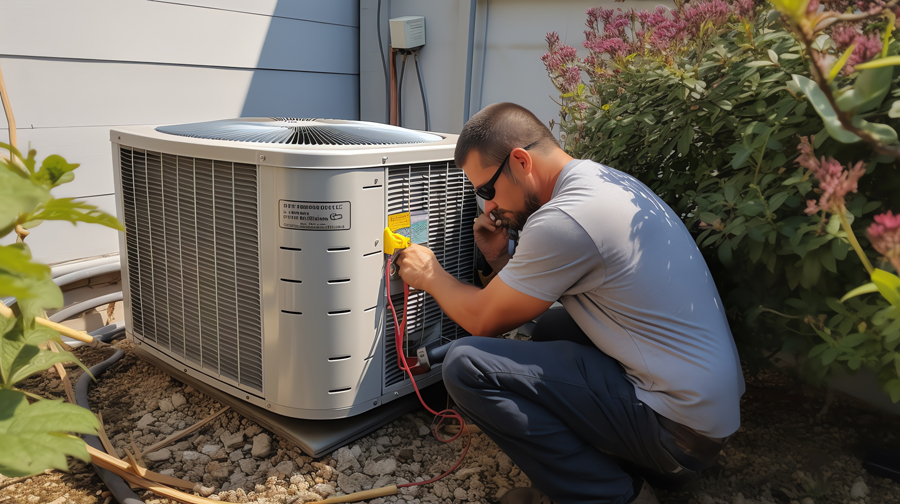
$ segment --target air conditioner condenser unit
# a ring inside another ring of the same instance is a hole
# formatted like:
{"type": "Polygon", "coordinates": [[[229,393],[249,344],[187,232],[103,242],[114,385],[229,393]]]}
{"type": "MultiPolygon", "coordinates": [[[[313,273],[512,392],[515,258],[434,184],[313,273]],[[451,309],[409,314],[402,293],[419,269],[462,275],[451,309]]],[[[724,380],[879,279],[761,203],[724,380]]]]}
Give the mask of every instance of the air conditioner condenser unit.
{"type": "MultiPolygon", "coordinates": [[[[475,249],[471,226],[477,211],[473,187],[452,160],[456,137],[356,121],[282,118],[246,118],[173,126],[119,128],[111,131],[119,216],[127,230],[120,238],[127,327],[137,351],[221,391],[284,416],[306,419],[330,419],[354,416],[412,392],[411,382],[397,366],[393,319],[387,306],[383,230],[388,226],[431,248],[446,270],[464,282],[473,281],[475,249]]],[[[403,352],[412,357],[419,346],[449,342],[467,333],[444,315],[430,295],[412,290],[407,314],[403,313],[402,283],[394,276],[390,294],[399,317],[409,317],[403,352]]],[[[440,380],[439,367],[417,377],[417,384],[426,385],[440,380]]]]}

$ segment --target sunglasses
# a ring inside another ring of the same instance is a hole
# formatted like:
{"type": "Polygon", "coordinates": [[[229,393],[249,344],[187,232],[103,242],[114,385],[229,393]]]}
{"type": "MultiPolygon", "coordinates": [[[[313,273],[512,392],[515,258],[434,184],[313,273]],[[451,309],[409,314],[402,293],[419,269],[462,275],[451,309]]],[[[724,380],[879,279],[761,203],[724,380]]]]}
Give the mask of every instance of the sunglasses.
{"type": "MultiPolygon", "coordinates": [[[[504,168],[507,164],[511,155],[511,151],[504,159],[497,170],[489,181],[475,189],[475,194],[479,197],[485,200],[492,200],[495,196],[495,190],[494,185],[504,168]]],[[[522,148],[526,151],[538,144],[542,140],[538,140],[522,148]]]]}

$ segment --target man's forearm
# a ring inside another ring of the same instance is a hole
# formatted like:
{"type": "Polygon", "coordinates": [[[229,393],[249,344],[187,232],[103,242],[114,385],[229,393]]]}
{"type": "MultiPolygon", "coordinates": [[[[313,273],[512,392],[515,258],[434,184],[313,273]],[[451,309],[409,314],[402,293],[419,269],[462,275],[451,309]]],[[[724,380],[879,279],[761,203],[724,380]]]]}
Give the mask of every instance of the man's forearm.
{"type": "MultiPolygon", "coordinates": [[[[485,335],[485,323],[486,314],[481,301],[482,288],[463,283],[445,271],[440,271],[425,289],[437,302],[446,315],[470,333],[476,335],[485,335]]],[[[501,264],[505,265],[508,260],[508,259],[501,264]]]]}
{"type": "Polygon", "coordinates": [[[510,256],[508,251],[501,256],[497,258],[492,259],[485,256],[485,258],[495,274],[499,272],[510,260],[510,256]]]}

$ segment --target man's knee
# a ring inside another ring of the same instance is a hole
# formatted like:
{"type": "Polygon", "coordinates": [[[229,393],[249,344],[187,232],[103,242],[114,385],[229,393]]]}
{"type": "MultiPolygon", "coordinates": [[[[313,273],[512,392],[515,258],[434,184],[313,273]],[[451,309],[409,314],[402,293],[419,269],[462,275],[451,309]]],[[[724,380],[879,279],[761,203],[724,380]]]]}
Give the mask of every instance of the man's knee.
{"type": "Polygon", "coordinates": [[[442,365],[442,375],[445,385],[452,395],[454,390],[469,388],[473,385],[477,371],[472,360],[473,354],[478,351],[478,343],[485,338],[474,336],[468,336],[454,341],[447,352],[442,365]]]}

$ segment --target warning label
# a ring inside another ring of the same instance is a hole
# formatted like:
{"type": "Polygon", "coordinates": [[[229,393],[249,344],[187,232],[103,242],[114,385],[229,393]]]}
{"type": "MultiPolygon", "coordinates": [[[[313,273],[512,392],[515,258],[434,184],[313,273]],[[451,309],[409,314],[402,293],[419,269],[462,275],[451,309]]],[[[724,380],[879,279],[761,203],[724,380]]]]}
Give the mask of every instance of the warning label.
{"type": "Polygon", "coordinates": [[[280,214],[280,227],[284,228],[302,230],[349,230],[351,226],[350,201],[330,202],[316,202],[279,200],[280,214]]]}
{"type": "Polygon", "coordinates": [[[388,226],[393,232],[410,238],[412,243],[423,244],[427,244],[428,240],[428,213],[425,211],[415,211],[393,214],[388,216],[388,226]]]}

